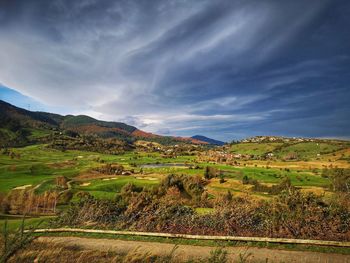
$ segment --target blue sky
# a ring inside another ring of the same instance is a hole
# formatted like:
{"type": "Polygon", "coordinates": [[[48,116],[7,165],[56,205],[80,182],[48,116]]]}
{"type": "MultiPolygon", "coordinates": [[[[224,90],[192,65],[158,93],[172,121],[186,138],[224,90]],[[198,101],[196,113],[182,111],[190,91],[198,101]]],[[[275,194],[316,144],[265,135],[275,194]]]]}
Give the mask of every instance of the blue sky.
{"type": "Polygon", "coordinates": [[[199,134],[223,140],[231,140],[257,135],[271,135],[350,138],[350,33],[350,1],[341,0],[289,1],[285,0],[207,1],[131,1],[92,0],[76,1],[61,0],[45,1],[4,0],[0,5],[0,98],[22,107],[59,113],[86,114],[99,119],[122,121],[147,131],[167,135],[189,136],[199,134]]]}
{"type": "Polygon", "coordinates": [[[68,108],[57,106],[53,106],[42,103],[32,98],[33,97],[26,96],[12,89],[5,87],[0,84],[0,100],[2,100],[17,106],[18,107],[33,111],[38,111],[55,112],[53,113],[59,112],[62,114],[69,114],[74,110],[68,108]]]}

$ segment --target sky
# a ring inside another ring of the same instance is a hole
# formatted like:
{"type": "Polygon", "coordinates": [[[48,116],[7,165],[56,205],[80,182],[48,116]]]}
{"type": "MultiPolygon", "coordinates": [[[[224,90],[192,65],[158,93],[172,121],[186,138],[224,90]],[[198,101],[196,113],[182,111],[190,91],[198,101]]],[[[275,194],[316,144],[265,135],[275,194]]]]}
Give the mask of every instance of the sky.
{"type": "Polygon", "coordinates": [[[199,0],[134,0],[84,0],[80,1],[62,0],[0,0],[0,98],[23,108],[66,114],[84,114],[103,120],[122,121],[146,131],[166,135],[189,136],[199,134],[226,141],[259,135],[270,135],[331,138],[350,138],[350,0],[229,0],[225,1],[199,0]]]}

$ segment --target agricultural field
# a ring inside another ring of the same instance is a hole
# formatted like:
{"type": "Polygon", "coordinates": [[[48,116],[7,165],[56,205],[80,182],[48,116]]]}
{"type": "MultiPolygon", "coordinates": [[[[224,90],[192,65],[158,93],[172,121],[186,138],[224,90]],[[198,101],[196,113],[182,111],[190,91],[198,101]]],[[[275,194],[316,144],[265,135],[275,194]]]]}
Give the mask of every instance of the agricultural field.
{"type": "Polygon", "coordinates": [[[276,156],[282,158],[289,154],[294,153],[298,156],[299,159],[307,161],[310,160],[315,160],[320,159],[321,156],[327,154],[331,154],[343,149],[349,147],[349,144],[344,143],[316,142],[307,142],[303,143],[299,143],[293,144],[287,146],[281,147],[276,151],[276,156]]]}
{"type": "Polygon", "coordinates": [[[283,160],[293,160],[293,158],[297,160],[303,161],[322,160],[328,160],[330,156],[343,158],[341,150],[349,149],[350,143],[342,141],[316,141],[314,142],[293,142],[283,143],[279,142],[265,143],[266,142],[258,143],[240,143],[231,145],[229,149],[232,153],[247,155],[259,156],[263,156],[270,153],[276,158],[283,160]]]}
{"type": "Polygon", "coordinates": [[[281,146],[283,144],[281,143],[241,143],[237,144],[233,144],[230,148],[230,151],[234,153],[256,155],[258,156],[263,155],[269,152],[273,152],[276,148],[281,146]]]}

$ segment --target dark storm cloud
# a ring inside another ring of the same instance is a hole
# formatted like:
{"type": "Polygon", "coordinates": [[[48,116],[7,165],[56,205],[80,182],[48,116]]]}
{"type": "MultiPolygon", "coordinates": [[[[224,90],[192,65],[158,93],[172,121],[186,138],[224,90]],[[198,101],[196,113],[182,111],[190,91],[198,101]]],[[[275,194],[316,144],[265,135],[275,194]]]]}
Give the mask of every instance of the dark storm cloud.
{"type": "Polygon", "coordinates": [[[109,120],[122,120],[152,132],[181,135],[203,134],[225,140],[260,134],[269,134],[299,136],[350,137],[350,126],[348,119],[350,112],[349,100],[350,36],[347,31],[350,24],[350,3],[346,1],[319,0],[315,1],[252,0],[244,1],[101,1],[94,0],[78,1],[58,0],[48,1],[0,1],[0,83],[50,105],[73,108],[78,112],[109,120]]]}

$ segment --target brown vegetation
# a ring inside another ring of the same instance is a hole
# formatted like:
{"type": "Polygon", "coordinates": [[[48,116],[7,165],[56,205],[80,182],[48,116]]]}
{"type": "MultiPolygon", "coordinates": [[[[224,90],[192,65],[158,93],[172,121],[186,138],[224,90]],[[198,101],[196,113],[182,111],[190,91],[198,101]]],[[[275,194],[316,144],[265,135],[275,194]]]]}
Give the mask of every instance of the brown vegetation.
{"type": "Polygon", "coordinates": [[[80,134],[84,134],[91,135],[101,133],[106,133],[111,132],[118,133],[126,135],[129,135],[129,132],[120,128],[111,127],[107,127],[101,126],[94,124],[89,124],[87,125],[82,125],[71,127],[68,129],[71,131],[76,132],[80,134]]]}
{"type": "Polygon", "coordinates": [[[273,201],[253,200],[248,197],[236,197],[228,193],[214,200],[210,200],[209,196],[205,194],[205,181],[197,177],[169,175],[159,187],[151,190],[141,189],[128,184],[115,201],[100,201],[90,197],[86,197],[70,207],[67,212],[58,218],[57,225],[83,226],[88,223],[99,227],[104,226],[111,228],[174,233],[193,234],[218,235],[258,236],[296,238],[339,240],[350,240],[350,208],[340,195],[327,203],[319,196],[311,194],[304,194],[292,188],[282,191],[273,201]],[[198,215],[191,206],[211,206],[215,208],[212,214],[198,215]]]}
{"type": "Polygon", "coordinates": [[[154,134],[150,133],[140,130],[137,129],[135,130],[131,133],[132,136],[144,138],[157,138],[161,137],[161,136],[154,134]]]}
{"type": "Polygon", "coordinates": [[[124,167],[122,165],[118,164],[106,164],[97,168],[92,169],[102,174],[113,175],[121,175],[123,173],[124,169],[124,167]]]}
{"type": "Polygon", "coordinates": [[[53,138],[49,137],[45,139],[47,143],[49,143],[48,147],[63,151],[68,150],[78,150],[98,152],[102,153],[111,154],[119,154],[125,151],[133,148],[127,143],[123,141],[116,139],[101,139],[96,137],[90,136],[77,137],[59,136],[54,136],[53,138]]]}
{"type": "MultiPolygon", "coordinates": [[[[219,248],[201,247],[194,252],[192,246],[183,246],[179,247],[171,244],[165,244],[142,242],[135,242],[115,240],[108,240],[108,247],[100,244],[106,242],[107,240],[95,240],[80,238],[53,238],[40,238],[34,241],[26,247],[19,250],[6,262],[29,262],[99,262],[134,263],[148,262],[157,263],[178,263],[182,262],[195,263],[221,263],[230,262],[227,251],[219,248]]],[[[237,249],[236,258],[245,259],[244,254],[239,254],[237,249]]]]}
{"type": "Polygon", "coordinates": [[[57,202],[58,202],[59,193],[54,191],[52,192],[47,191],[42,194],[36,194],[33,189],[28,190],[24,189],[14,189],[3,199],[2,204],[3,212],[13,214],[28,214],[26,215],[54,214],[56,211],[57,202]]]}

